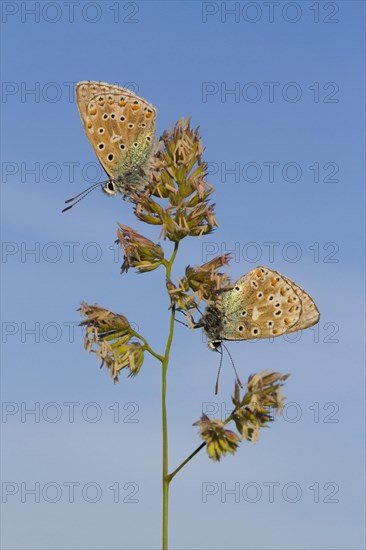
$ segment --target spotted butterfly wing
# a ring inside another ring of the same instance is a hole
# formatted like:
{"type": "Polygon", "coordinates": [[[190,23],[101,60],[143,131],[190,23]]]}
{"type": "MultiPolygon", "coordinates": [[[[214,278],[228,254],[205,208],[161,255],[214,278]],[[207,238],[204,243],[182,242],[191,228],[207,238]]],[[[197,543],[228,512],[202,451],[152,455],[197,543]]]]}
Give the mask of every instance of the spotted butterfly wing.
{"type": "Polygon", "coordinates": [[[135,175],[141,176],[150,156],[154,141],[156,117],[156,109],[144,99],[139,97],[129,90],[104,83],[90,81],[78,83],[76,87],[76,99],[85,132],[103,167],[109,176],[115,179],[118,192],[124,193],[135,190],[132,182],[139,180],[135,175]]]}
{"type": "Polygon", "coordinates": [[[259,266],[239,279],[230,290],[224,292],[222,296],[222,329],[219,337],[226,340],[244,340],[275,337],[285,333],[306,328],[316,323],[319,319],[319,313],[312,299],[308,294],[289,279],[268,268],[259,266]]]}
{"type": "Polygon", "coordinates": [[[293,281],[287,277],[283,276],[283,277],[288,284],[291,285],[299,297],[302,305],[300,318],[296,324],[288,329],[286,332],[293,332],[298,330],[302,330],[310,327],[314,325],[319,322],[320,317],[320,313],[315,303],[306,291],[305,291],[298,285],[293,281]]]}

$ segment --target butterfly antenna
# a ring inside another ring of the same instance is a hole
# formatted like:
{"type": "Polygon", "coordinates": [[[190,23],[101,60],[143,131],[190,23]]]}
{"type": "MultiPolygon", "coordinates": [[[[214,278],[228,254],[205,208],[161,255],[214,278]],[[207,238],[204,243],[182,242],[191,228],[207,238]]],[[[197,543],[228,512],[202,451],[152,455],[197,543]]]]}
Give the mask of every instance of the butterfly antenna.
{"type": "Polygon", "coordinates": [[[219,367],[216,381],[215,390],[215,395],[219,394],[218,393],[219,383],[219,378],[222,365],[223,359],[223,353],[221,349],[220,352],[217,348],[216,352],[217,350],[220,354],[221,355],[219,367]]]}
{"type": "Polygon", "coordinates": [[[227,347],[222,342],[222,346],[224,347],[228,354],[232,364],[236,377],[237,382],[241,389],[242,387],[243,389],[243,385],[240,380],[235,366],[234,362],[230,353],[227,347]]]}
{"type": "Polygon", "coordinates": [[[102,186],[105,182],[100,182],[95,184],[94,184],[83,191],[74,197],[69,199],[65,201],[65,205],[66,204],[70,202],[75,201],[73,204],[63,209],[62,212],[67,212],[65,211],[69,210],[84,198],[91,192],[98,187],[102,186]]]}

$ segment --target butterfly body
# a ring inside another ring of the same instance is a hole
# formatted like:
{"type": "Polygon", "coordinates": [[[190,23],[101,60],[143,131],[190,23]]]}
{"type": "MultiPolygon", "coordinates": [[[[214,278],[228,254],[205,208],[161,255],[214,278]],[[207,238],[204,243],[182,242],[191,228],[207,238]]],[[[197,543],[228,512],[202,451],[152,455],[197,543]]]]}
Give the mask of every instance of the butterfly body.
{"type": "Polygon", "coordinates": [[[222,292],[216,304],[207,308],[205,313],[196,326],[202,326],[209,339],[209,346],[212,350],[219,348],[223,340],[245,340],[277,337],[283,334],[305,329],[317,323],[320,317],[319,311],[311,297],[300,287],[290,279],[268,268],[260,266],[243,276],[230,287],[222,292]]]}
{"type": "Polygon", "coordinates": [[[102,185],[102,190],[107,194],[111,196],[121,193],[124,197],[132,194],[137,191],[143,191],[146,187],[147,183],[147,179],[146,172],[142,168],[138,168],[125,172],[124,174],[116,178],[110,179],[102,185]]]}

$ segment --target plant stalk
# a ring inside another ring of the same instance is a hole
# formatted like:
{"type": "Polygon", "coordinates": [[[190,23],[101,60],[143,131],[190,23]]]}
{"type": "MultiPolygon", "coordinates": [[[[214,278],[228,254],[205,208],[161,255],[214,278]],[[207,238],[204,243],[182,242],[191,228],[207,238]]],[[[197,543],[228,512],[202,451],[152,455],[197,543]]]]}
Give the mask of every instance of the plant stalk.
{"type": "MultiPolygon", "coordinates": [[[[163,507],[162,538],[163,542],[162,546],[163,550],[168,550],[168,510],[169,488],[170,480],[168,476],[168,432],[167,417],[166,398],[167,376],[167,370],[169,362],[169,357],[174,333],[175,313],[175,304],[171,302],[171,313],[169,331],[164,358],[162,361],[162,421],[163,443],[163,471],[162,475],[163,489],[163,507]]],[[[166,267],[166,273],[167,279],[170,279],[172,266],[174,262],[178,249],[178,244],[176,241],[172,255],[166,267]]]]}

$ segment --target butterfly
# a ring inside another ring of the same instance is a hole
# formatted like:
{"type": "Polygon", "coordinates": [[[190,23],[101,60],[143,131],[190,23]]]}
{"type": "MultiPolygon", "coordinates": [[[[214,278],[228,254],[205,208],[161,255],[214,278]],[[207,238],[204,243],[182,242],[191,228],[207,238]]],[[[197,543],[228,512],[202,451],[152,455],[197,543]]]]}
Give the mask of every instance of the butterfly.
{"type": "Polygon", "coordinates": [[[209,339],[208,345],[213,350],[217,350],[222,344],[223,340],[248,340],[260,338],[270,338],[305,329],[314,325],[320,320],[320,314],[313,299],[299,286],[295,282],[281,274],[266,267],[261,266],[254,269],[236,281],[230,288],[223,290],[219,297],[217,304],[208,306],[202,318],[194,325],[194,329],[202,326],[209,339]]]}
{"type": "Polygon", "coordinates": [[[100,186],[106,194],[112,196],[120,193],[125,197],[135,192],[145,190],[147,183],[146,169],[152,150],[154,142],[157,111],[151,104],[128,89],[104,83],[91,81],[83,81],[76,84],[76,100],[85,132],[93,148],[109,179],[107,181],[94,184],[81,193],[65,202],[73,204],[65,208],[63,212],[70,209],[92,191],[100,186]]]}

